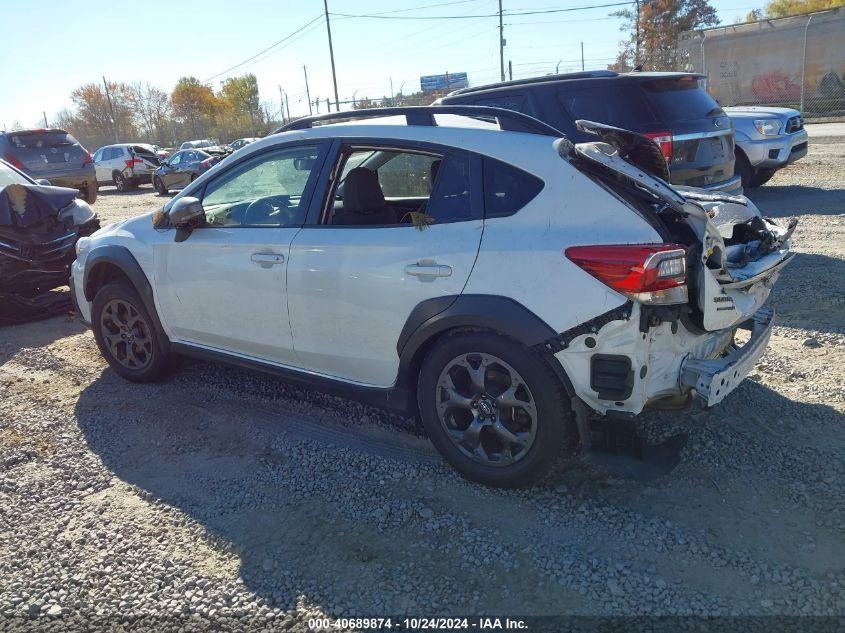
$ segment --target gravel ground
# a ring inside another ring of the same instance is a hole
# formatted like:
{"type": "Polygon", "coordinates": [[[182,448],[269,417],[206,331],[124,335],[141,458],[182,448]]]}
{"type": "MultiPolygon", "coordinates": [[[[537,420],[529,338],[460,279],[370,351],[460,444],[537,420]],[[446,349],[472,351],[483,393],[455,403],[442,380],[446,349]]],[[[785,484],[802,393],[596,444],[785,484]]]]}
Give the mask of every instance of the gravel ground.
{"type": "MultiPolygon", "coordinates": [[[[751,195],[767,214],[801,219],[794,241],[798,255],[784,273],[774,293],[780,315],[770,348],[748,380],[713,411],[645,413],[638,422],[657,464],[665,447],[681,446],[674,469],[633,467],[630,460],[598,457],[568,468],[552,486],[517,492],[494,491],[464,482],[439,460],[415,424],[358,403],[291,386],[230,367],[188,361],[168,382],[152,385],[127,384],[105,367],[89,331],[69,317],[0,329],[0,629],[53,624],[57,631],[81,622],[110,627],[139,617],[151,627],[190,622],[196,629],[269,627],[305,630],[310,617],[480,614],[691,615],[845,614],[845,192],[845,146],[814,134],[809,155],[751,195]]],[[[106,223],[162,204],[148,186],[123,196],[106,187],[95,207],[106,223]]]]}

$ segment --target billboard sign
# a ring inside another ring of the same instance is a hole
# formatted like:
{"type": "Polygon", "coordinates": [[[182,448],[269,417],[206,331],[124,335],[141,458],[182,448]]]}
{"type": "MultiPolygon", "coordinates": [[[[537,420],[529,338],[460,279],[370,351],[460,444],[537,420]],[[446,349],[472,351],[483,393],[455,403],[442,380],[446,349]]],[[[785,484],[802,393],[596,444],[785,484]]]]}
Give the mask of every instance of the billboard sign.
{"type": "Polygon", "coordinates": [[[423,92],[438,90],[454,90],[468,87],[468,80],[466,72],[456,72],[437,75],[425,76],[420,76],[420,85],[423,92]]]}

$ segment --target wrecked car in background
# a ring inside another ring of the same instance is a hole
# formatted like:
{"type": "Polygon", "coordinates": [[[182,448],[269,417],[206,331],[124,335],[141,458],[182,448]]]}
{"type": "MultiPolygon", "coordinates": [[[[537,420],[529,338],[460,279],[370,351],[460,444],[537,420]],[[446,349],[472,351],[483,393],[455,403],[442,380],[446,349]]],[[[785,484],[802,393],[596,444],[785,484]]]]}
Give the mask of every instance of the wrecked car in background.
{"type": "Polygon", "coordinates": [[[34,179],[47,179],[52,185],[76,189],[89,204],[96,202],[98,187],[92,156],[73,136],[63,129],[49,129],[34,129],[0,132],[0,158],[34,179]]]}
{"type": "Polygon", "coordinates": [[[54,291],[68,283],[70,265],[75,257],[75,246],[79,237],[90,235],[99,228],[99,220],[86,202],[77,198],[77,190],[39,184],[0,159],[0,325],[15,323],[50,316],[69,309],[71,305],[70,293],[54,291]]]}

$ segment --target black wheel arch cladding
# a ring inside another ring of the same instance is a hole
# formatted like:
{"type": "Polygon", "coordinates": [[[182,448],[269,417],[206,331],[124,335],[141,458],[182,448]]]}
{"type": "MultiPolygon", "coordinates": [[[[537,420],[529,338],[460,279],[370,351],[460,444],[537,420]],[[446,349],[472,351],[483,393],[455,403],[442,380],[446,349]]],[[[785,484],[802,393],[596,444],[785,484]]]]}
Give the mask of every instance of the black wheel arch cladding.
{"type": "Polygon", "coordinates": [[[135,258],[126,247],[114,245],[105,245],[94,248],[88,255],[86,259],[83,280],[83,292],[87,301],[93,301],[97,289],[90,283],[92,272],[96,270],[98,266],[107,265],[117,268],[125,275],[138,293],[146,309],[153,321],[158,335],[164,345],[168,343],[161,323],[155,308],[152,286],[135,258]]]}

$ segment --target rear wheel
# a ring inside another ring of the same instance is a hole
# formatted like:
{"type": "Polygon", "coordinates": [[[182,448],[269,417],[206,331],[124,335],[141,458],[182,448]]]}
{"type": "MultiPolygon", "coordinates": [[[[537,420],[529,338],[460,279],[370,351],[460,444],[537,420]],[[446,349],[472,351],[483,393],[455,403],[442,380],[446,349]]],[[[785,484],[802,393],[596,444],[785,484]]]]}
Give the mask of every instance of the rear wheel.
{"type": "Polygon", "coordinates": [[[752,180],[754,176],[754,171],[748,160],[743,153],[737,152],[735,158],[735,175],[739,175],[741,178],[741,183],[743,188],[753,187],[752,180]]]}
{"type": "Polygon", "coordinates": [[[98,195],[98,185],[95,181],[94,183],[90,183],[84,187],[81,191],[83,199],[89,204],[93,204],[96,202],[98,195]]]}
{"type": "Polygon", "coordinates": [[[105,285],[96,292],[92,307],[92,329],[99,349],[113,370],[126,379],[136,382],[151,382],[162,376],[168,364],[168,350],[162,345],[160,333],[156,331],[155,324],[135,289],[125,283],[115,282],[105,285]]]}
{"type": "Polygon", "coordinates": [[[565,457],[573,457],[577,450],[577,431],[569,400],[559,379],[539,354],[504,336],[483,332],[461,332],[448,335],[425,357],[419,377],[418,400],[421,417],[431,441],[449,463],[468,479],[489,485],[503,487],[518,487],[530,485],[548,478],[565,457]]]}
{"type": "Polygon", "coordinates": [[[158,177],[153,177],[153,185],[156,190],[158,194],[163,196],[168,194],[168,190],[161,179],[158,177]]]}
{"type": "Polygon", "coordinates": [[[117,172],[113,174],[113,180],[117,191],[122,192],[126,191],[128,188],[128,183],[124,176],[121,173],[117,172]]]}

